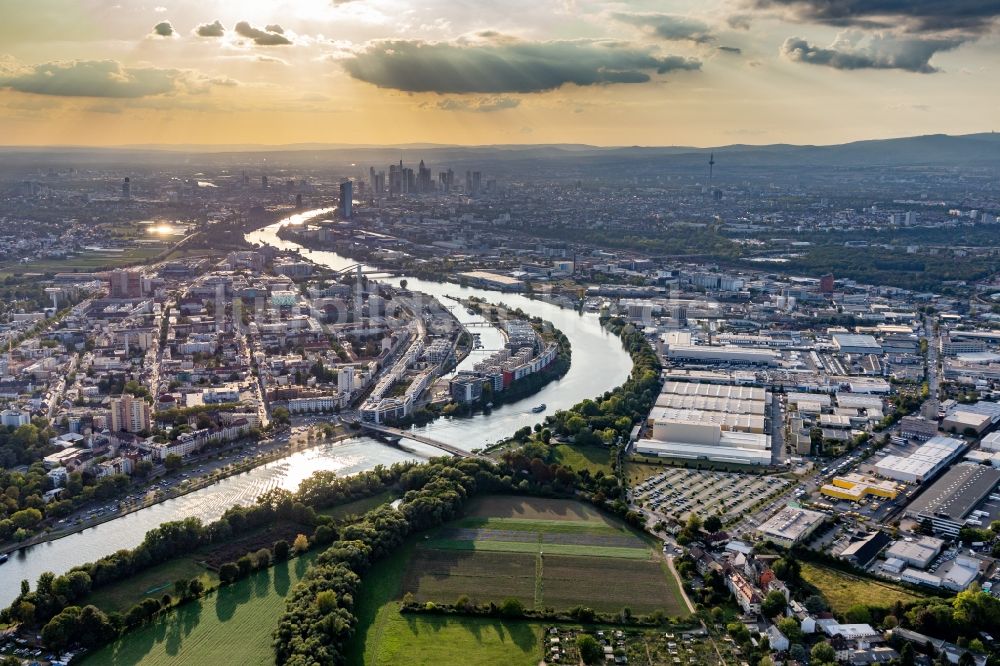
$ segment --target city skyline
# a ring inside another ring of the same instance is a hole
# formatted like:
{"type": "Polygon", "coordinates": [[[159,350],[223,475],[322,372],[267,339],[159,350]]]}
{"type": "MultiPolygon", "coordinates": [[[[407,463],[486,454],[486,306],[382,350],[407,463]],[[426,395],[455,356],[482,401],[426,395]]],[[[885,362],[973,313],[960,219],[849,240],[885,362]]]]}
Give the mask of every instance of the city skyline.
{"type": "Polygon", "coordinates": [[[0,2],[0,120],[5,127],[4,145],[57,145],[366,143],[668,145],[716,146],[731,144],[807,143],[820,144],[934,133],[961,134],[992,131],[992,65],[1000,51],[997,30],[1000,2],[967,2],[945,8],[931,2],[900,3],[799,0],[725,0],[717,2],[563,2],[552,5],[508,3],[501,9],[457,3],[409,3],[386,0],[259,2],[68,3],[48,0],[32,3],[0,2]]]}

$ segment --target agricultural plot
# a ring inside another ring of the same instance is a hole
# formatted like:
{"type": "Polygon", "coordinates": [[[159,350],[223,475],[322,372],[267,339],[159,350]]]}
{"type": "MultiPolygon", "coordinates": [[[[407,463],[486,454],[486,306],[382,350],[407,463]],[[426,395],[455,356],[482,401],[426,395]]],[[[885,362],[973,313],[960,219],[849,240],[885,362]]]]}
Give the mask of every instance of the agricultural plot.
{"type": "Polygon", "coordinates": [[[468,517],[474,518],[530,520],[581,522],[591,524],[602,524],[614,527],[618,525],[617,521],[603,514],[595,508],[578,502],[568,500],[503,496],[488,496],[473,500],[465,512],[468,517]]]}
{"type": "Polygon", "coordinates": [[[602,612],[616,612],[627,606],[636,614],[646,614],[661,609],[670,616],[687,615],[686,610],[677,593],[676,585],[666,568],[665,562],[648,560],[641,562],[589,557],[548,555],[542,557],[541,587],[543,605],[558,608],[567,608],[580,605],[602,612]]]}
{"type": "Polygon", "coordinates": [[[507,597],[516,597],[529,608],[534,605],[536,570],[536,557],[531,554],[491,552],[459,552],[434,549],[418,549],[408,564],[403,583],[403,591],[412,593],[418,602],[434,601],[452,603],[463,594],[476,604],[502,600],[507,597]]]}
{"type": "Polygon", "coordinates": [[[622,523],[589,506],[573,501],[490,496],[474,504],[468,516],[431,533],[419,544],[407,567],[402,588],[421,602],[451,603],[464,594],[476,603],[497,602],[512,595],[530,607],[565,609],[580,605],[604,612],[616,612],[627,606],[637,615],[662,610],[670,615],[686,615],[677,584],[655,546],[622,523]]]}

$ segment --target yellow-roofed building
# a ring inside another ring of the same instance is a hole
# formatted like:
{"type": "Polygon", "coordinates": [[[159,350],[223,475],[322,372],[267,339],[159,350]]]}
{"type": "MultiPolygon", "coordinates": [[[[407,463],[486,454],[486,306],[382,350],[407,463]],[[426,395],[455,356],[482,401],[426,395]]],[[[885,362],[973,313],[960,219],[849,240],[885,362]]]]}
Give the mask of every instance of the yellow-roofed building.
{"type": "Polygon", "coordinates": [[[833,498],[857,502],[869,495],[885,499],[895,499],[898,494],[898,488],[894,482],[875,478],[855,473],[834,477],[829,484],[822,486],[820,490],[822,494],[833,498]]]}

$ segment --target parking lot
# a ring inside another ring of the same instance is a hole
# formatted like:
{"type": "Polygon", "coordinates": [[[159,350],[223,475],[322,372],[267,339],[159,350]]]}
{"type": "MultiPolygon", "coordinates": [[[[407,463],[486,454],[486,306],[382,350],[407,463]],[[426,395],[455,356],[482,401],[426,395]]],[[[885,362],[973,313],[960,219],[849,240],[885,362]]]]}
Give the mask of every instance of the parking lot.
{"type": "Polygon", "coordinates": [[[736,518],[759,502],[788,488],[793,482],[780,477],[669,468],[649,478],[631,491],[633,502],[657,513],[684,521],[693,512],[703,519],[709,515],[720,514],[724,522],[736,518]]]}

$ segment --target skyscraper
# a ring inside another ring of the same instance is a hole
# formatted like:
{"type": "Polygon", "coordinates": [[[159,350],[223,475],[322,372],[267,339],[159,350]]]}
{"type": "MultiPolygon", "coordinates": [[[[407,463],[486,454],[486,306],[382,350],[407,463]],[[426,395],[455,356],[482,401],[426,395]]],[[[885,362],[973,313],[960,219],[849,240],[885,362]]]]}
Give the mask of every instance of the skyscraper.
{"type": "Polygon", "coordinates": [[[351,180],[346,180],[340,183],[340,194],[339,211],[343,219],[351,219],[353,211],[353,184],[351,180]]]}
{"type": "Polygon", "coordinates": [[[422,159],[419,164],[417,176],[417,191],[421,193],[427,193],[433,191],[433,185],[431,169],[425,166],[425,164],[422,159]]]}
{"type": "Polygon", "coordinates": [[[401,194],[403,191],[403,164],[401,159],[398,165],[392,164],[389,167],[389,196],[401,194]]]}
{"type": "Polygon", "coordinates": [[[126,200],[131,200],[131,185],[129,177],[125,177],[122,184],[122,198],[126,200]]]}
{"type": "Polygon", "coordinates": [[[439,185],[441,190],[447,192],[452,189],[454,182],[454,173],[452,169],[448,169],[447,171],[439,172],[439,185]]]}

